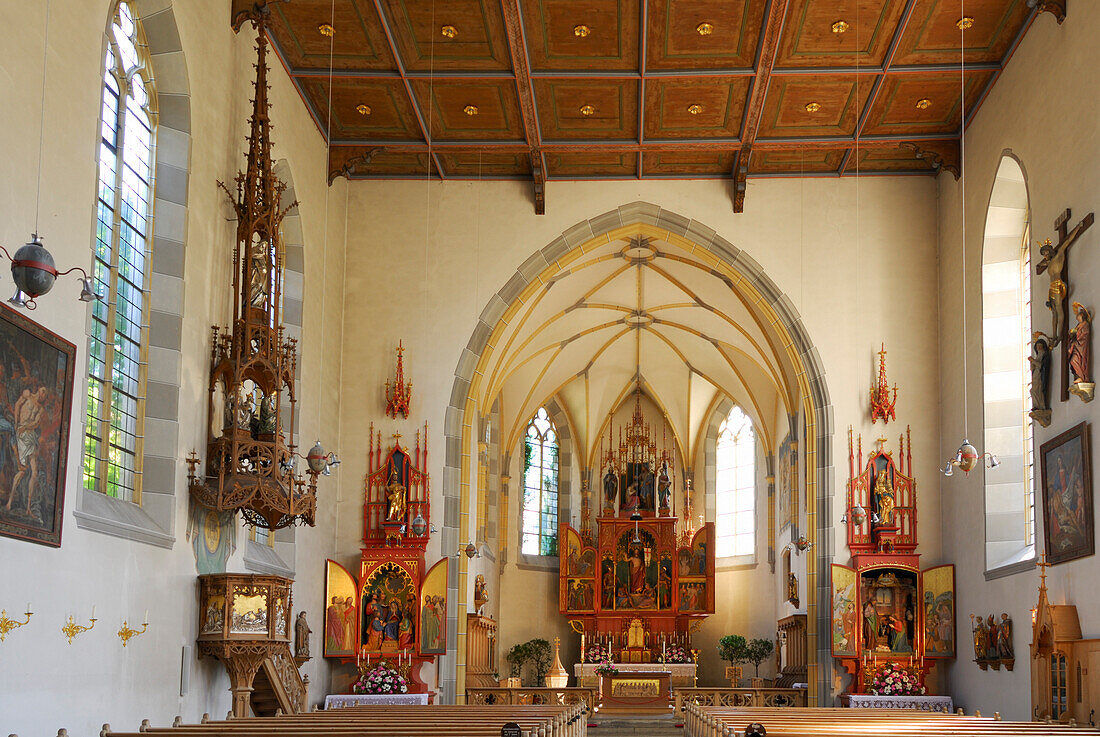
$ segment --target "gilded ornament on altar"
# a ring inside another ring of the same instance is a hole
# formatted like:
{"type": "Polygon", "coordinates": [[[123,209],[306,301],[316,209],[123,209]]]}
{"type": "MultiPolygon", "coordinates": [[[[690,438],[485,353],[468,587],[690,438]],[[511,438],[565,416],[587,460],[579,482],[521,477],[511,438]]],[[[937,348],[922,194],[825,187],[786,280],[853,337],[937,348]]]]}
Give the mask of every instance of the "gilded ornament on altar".
{"type": "Polygon", "coordinates": [[[397,350],[397,364],[394,382],[385,382],[385,394],[387,403],[386,410],[386,416],[396,419],[399,413],[405,419],[409,417],[412,389],[412,381],[405,382],[403,367],[403,344],[400,340],[397,350]]]}
{"type": "Polygon", "coordinates": [[[387,485],[387,491],[388,509],[386,519],[389,521],[398,521],[403,519],[406,509],[406,490],[404,485],[400,481],[397,474],[397,470],[395,466],[391,466],[390,473],[387,485]]]}
{"type": "Polygon", "coordinates": [[[879,354],[879,366],[877,382],[871,387],[870,394],[872,424],[880,419],[887,425],[890,419],[895,419],[895,408],[897,397],[897,385],[893,385],[893,394],[891,398],[889,383],[887,379],[885,360],[886,350],[883,344],[879,354]]]}
{"type": "Polygon", "coordinates": [[[895,493],[889,481],[887,468],[877,474],[874,492],[875,507],[882,525],[888,527],[893,526],[895,502],[895,493]]]}

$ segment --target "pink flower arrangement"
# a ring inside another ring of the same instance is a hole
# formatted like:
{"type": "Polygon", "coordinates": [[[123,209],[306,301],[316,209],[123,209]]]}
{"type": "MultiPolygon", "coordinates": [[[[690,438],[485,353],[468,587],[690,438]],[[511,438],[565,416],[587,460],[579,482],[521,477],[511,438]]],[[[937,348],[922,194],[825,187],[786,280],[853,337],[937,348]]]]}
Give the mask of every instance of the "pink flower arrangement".
{"type": "Polygon", "coordinates": [[[585,662],[591,663],[598,662],[602,660],[610,654],[607,651],[603,646],[597,644],[587,647],[585,654],[585,662]]]}
{"type": "Polygon", "coordinates": [[[691,663],[693,660],[691,653],[683,647],[679,645],[668,645],[662,654],[658,656],[658,661],[664,663],[691,663]]]}
{"type": "Polygon", "coordinates": [[[408,687],[407,680],[386,663],[381,663],[362,676],[352,687],[352,693],[361,695],[394,694],[407,693],[408,687]]]}
{"type": "Polygon", "coordinates": [[[875,695],[900,695],[905,696],[924,695],[927,691],[912,672],[892,662],[887,662],[875,672],[870,687],[871,693],[875,695]]]}
{"type": "Polygon", "coordinates": [[[595,669],[595,673],[599,676],[610,676],[615,675],[618,671],[613,662],[608,658],[604,658],[599,661],[595,669]]]}

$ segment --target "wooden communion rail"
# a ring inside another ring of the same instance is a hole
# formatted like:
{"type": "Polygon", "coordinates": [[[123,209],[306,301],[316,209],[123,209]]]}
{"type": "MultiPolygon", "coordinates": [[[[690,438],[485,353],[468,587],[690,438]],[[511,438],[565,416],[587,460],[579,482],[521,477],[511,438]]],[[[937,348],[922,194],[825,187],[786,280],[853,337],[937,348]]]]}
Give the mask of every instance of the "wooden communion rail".
{"type": "Polygon", "coordinates": [[[151,727],[144,721],[139,732],[119,732],[104,724],[100,737],[144,737],[151,734],[160,734],[166,737],[297,737],[306,734],[322,737],[498,737],[504,725],[512,721],[519,726],[524,737],[587,737],[587,722],[585,708],[579,704],[571,706],[358,706],[336,710],[266,717],[208,721],[195,725],[181,725],[179,717],[172,727],[151,727]]]}
{"type": "Polygon", "coordinates": [[[924,737],[928,735],[960,737],[1037,737],[1041,735],[1092,736],[1100,735],[1100,731],[1049,723],[1001,721],[999,717],[991,718],[919,711],[828,708],[777,709],[757,708],[729,708],[687,704],[684,716],[685,737],[724,737],[741,734],[750,723],[758,722],[764,726],[769,737],[866,737],[870,735],[888,735],[892,737],[924,737]]]}

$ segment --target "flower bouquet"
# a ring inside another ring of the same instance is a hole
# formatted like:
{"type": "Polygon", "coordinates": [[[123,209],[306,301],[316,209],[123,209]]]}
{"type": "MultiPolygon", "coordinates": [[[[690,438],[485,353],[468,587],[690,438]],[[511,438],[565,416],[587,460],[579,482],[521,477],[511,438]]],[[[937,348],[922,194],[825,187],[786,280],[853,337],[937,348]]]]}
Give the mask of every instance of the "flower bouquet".
{"type": "Polygon", "coordinates": [[[608,658],[603,658],[599,660],[594,672],[599,676],[611,676],[617,674],[618,671],[613,662],[608,658]]]}
{"type": "Polygon", "coordinates": [[[381,663],[371,670],[363,674],[359,680],[352,686],[352,693],[361,695],[396,694],[408,693],[408,686],[406,679],[386,663],[381,663]]]}
{"type": "Polygon", "coordinates": [[[908,696],[924,695],[927,691],[915,675],[908,670],[892,662],[887,662],[875,672],[870,685],[870,690],[873,695],[895,696],[893,695],[908,696]]]}
{"type": "Polygon", "coordinates": [[[595,663],[600,661],[609,656],[611,654],[602,645],[596,644],[588,647],[585,652],[585,658],[584,662],[589,663],[595,663]]]}
{"type": "Polygon", "coordinates": [[[692,663],[693,659],[690,652],[680,645],[674,645],[667,646],[658,658],[658,662],[671,664],[678,663],[692,663]]]}

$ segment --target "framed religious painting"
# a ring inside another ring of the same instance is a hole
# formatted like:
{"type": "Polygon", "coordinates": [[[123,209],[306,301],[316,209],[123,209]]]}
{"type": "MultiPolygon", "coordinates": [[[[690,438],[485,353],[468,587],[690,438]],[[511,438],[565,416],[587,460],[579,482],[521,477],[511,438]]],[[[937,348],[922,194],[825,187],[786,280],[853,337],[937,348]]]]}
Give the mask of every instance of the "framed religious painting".
{"type": "Polygon", "coordinates": [[[1092,555],[1094,551],[1093,497],[1091,479],[1090,433],[1088,423],[1083,422],[1042,445],[1040,451],[1041,459],[1042,493],[1045,546],[1047,560],[1053,565],[1092,555]]]}
{"type": "Polygon", "coordinates": [[[68,441],[70,426],[74,372],[75,346],[11,309],[4,307],[0,309],[0,535],[60,548],[61,540],[68,441]]]}

